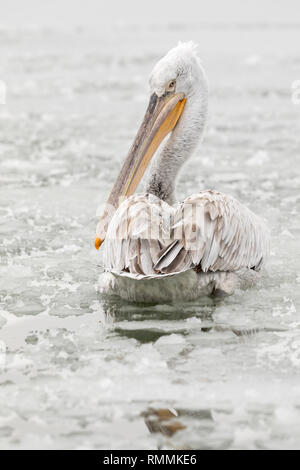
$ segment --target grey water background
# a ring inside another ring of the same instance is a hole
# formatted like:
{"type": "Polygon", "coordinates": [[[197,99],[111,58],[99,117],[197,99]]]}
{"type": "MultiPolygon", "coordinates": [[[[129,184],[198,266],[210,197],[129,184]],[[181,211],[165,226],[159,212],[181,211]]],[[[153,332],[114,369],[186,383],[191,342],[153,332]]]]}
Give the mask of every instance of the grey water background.
{"type": "Polygon", "coordinates": [[[300,448],[300,281],[299,264],[300,106],[292,98],[292,83],[300,78],[300,9],[296,1],[213,2],[103,2],[54,1],[50,4],[29,0],[23,7],[15,0],[1,3],[0,38],[0,79],[7,84],[6,103],[0,107],[0,448],[62,448],[151,449],[162,448],[241,449],[300,448]],[[191,304],[137,305],[101,298],[96,289],[100,258],[93,246],[98,206],[104,202],[143,115],[148,100],[148,76],[155,62],[180,39],[196,41],[210,82],[209,118],[204,143],[185,167],[178,182],[179,199],[200,189],[212,188],[232,194],[268,220],[272,234],[272,251],[269,263],[258,285],[222,300],[202,299],[191,304]]]}

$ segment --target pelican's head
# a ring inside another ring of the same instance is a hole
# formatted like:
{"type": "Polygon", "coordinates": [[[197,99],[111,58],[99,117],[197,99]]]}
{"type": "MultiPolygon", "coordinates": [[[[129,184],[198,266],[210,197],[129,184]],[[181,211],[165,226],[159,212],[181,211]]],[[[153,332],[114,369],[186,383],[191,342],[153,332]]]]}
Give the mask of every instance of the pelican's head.
{"type": "Polygon", "coordinates": [[[159,97],[163,96],[166,93],[183,93],[186,99],[187,99],[193,95],[196,89],[204,82],[206,82],[206,77],[197,53],[197,46],[191,41],[189,42],[181,42],[167,53],[163,58],[158,61],[151,72],[149,81],[151,93],[155,93],[159,97]]]}
{"type": "Polygon", "coordinates": [[[103,214],[97,227],[97,237],[95,244],[97,250],[104,240],[109,223],[114,213],[123,200],[134,193],[152,157],[164,138],[173,130],[184,113],[185,105],[192,97],[199,84],[207,81],[196,51],[196,46],[191,42],[177,44],[178,46],[170,50],[155,66],[150,76],[150,98],[147,110],[142,123],[132,145],[110,194],[103,214]]]}

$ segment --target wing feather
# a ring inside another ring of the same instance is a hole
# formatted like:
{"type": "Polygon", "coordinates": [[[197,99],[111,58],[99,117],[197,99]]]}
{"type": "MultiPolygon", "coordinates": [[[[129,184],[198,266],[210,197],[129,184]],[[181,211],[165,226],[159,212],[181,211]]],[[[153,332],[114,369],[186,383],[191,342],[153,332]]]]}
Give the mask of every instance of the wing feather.
{"type": "MultiPolygon", "coordinates": [[[[189,255],[191,262],[190,266],[203,271],[231,271],[245,268],[260,269],[263,262],[267,257],[269,250],[269,233],[263,221],[247,208],[232,197],[215,191],[203,191],[188,198],[178,206],[174,218],[176,225],[176,233],[184,234],[178,240],[179,245],[174,243],[168,247],[168,258],[173,264],[177,256],[183,257],[183,253],[179,250],[181,244],[189,255]],[[202,210],[192,210],[193,205],[202,210]],[[192,234],[191,226],[195,236],[186,236],[192,234]],[[196,213],[196,218],[191,216],[196,213]]],[[[156,263],[155,269],[167,271],[166,261],[162,266],[163,252],[160,260],[156,263]]]]}
{"type": "Polygon", "coordinates": [[[159,258],[161,251],[165,249],[171,242],[170,236],[172,219],[174,212],[174,208],[165,203],[158,198],[150,194],[132,196],[124,201],[120,206],[114,215],[109,225],[103,249],[103,261],[106,269],[118,272],[127,271],[134,274],[151,275],[157,272],[154,267],[159,258]]]}

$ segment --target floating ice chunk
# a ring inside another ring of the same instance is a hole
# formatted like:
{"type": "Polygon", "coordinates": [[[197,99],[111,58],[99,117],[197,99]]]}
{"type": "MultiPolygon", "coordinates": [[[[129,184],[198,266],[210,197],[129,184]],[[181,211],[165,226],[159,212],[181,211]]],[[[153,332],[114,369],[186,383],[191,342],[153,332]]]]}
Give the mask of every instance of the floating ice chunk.
{"type": "Polygon", "coordinates": [[[249,66],[255,66],[262,62],[262,58],[260,55],[256,54],[251,54],[244,58],[243,63],[244,65],[249,66]]]}
{"type": "Polygon", "coordinates": [[[286,229],[281,232],[281,236],[283,236],[293,239],[295,238],[291,232],[288,230],[286,229]]]}
{"type": "Polygon", "coordinates": [[[185,322],[194,324],[201,324],[202,322],[201,318],[197,317],[190,317],[186,319],[185,318],[185,322]]]}
{"type": "Polygon", "coordinates": [[[177,344],[181,344],[186,342],[184,338],[180,335],[176,334],[173,334],[169,335],[163,336],[158,339],[155,344],[158,345],[164,345],[177,344]]]}
{"type": "Polygon", "coordinates": [[[251,157],[246,161],[246,164],[249,166],[261,166],[269,162],[270,158],[267,152],[263,150],[259,150],[251,157]]]}
{"type": "Polygon", "coordinates": [[[291,426],[291,424],[296,423],[294,422],[298,423],[299,417],[299,410],[296,410],[294,407],[290,406],[282,406],[275,409],[274,414],[275,417],[277,421],[280,425],[291,426]]]}
{"type": "Polygon", "coordinates": [[[0,314],[0,329],[7,323],[7,319],[5,318],[0,314]]]}

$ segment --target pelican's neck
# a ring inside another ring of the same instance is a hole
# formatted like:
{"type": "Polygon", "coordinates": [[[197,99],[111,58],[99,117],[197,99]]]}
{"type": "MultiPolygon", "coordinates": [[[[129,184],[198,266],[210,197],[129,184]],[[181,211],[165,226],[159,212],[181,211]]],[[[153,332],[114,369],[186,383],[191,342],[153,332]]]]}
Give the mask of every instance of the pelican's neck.
{"type": "Polygon", "coordinates": [[[146,184],[146,191],[155,195],[170,204],[174,204],[175,200],[175,188],[176,178],[183,164],[191,155],[202,138],[206,121],[208,96],[207,83],[204,81],[199,83],[198,88],[195,89],[193,94],[187,98],[184,112],[172,133],[154,159],[150,169],[149,177],[146,184]]]}

